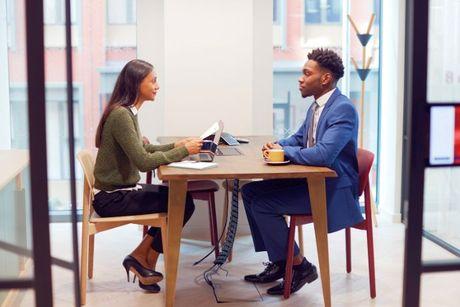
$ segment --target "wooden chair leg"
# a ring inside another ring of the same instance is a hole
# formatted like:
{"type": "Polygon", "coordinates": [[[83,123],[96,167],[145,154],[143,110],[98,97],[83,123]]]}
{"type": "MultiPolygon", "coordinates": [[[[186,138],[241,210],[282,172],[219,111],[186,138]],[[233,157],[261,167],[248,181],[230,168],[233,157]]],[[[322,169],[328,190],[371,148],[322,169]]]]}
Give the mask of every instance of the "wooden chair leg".
{"type": "Polygon", "coordinates": [[[93,273],[94,255],[94,242],[95,236],[94,234],[89,236],[88,256],[88,278],[91,279],[93,278],[93,273]]]}
{"type": "Polygon", "coordinates": [[[304,250],[303,233],[303,225],[299,225],[297,226],[298,234],[298,239],[300,252],[303,256],[304,254],[304,250]]]}
{"type": "Polygon", "coordinates": [[[351,230],[350,228],[346,228],[345,230],[346,252],[346,269],[347,273],[350,273],[352,269],[351,256],[351,230]]]}
{"type": "Polygon", "coordinates": [[[210,192],[209,195],[208,203],[210,219],[210,225],[211,237],[215,237],[214,238],[213,246],[215,247],[215,257],[218,257],[219,253],[219,240],[217,226],[217,222],[215,204],[215,197],[213,192],[210,192]]]}
{"type": "Polygon", "coordinates": [[[212,211],[210,199],[209,194],[208,196],[208,215],[210,235],[210,241],[212,246],[215,246],[215,238],[213,228],[214,230],[214,221],[212,217],[212,211]]]}
{"type": "Polygon", "coordinates": [[[86,304],[86,297],[88,269],[88,262],[89,228],[89,222],[87,221],[83,221],[82,226],[81,249],[81,277],[80,275],[81,281],[81,304],[84,305],[86,304]]]}
{"type": "Polygon", "coordinates": [[[372,224],[369,220],[367,228],[367,238],[368,256],[369,274],[370,294],[371,298],[375,298],[376,296],[376,291],[375,270],[375,263],[374,254],[373,233],[372,224]]]}
{"type": "Polygon", "coordinates": [[[284,298],[287,299],[290,297],[291,286],[293,274],[293,269],[294,247],[294,240],[296,223],[296,218],[293,216],[291,216],[290,221],[289,233],[288,238],[288,246],[286,262],[285,273],[284,294],[284,298]]]}
{"type": "Polygon", "coordinates": [[[376,205],[374,201],[373,195],[371,190],[369,190],[370,195],[369,196],[371,206],[372,220],[375,227],[378,227],[378,222],[376,214],[377,213],[377,209],[376,205]]]}
{"type": "Polygon", "coordinates": [[[167,270],[167,264],[166,262],[167,256],[166,256],[168,248],[167,250],[167,222],[166,218],[164,219],[162,219],[161,228],[161,232],[163,251],[164,267],[164,271],[166,274],[167,270]]]}

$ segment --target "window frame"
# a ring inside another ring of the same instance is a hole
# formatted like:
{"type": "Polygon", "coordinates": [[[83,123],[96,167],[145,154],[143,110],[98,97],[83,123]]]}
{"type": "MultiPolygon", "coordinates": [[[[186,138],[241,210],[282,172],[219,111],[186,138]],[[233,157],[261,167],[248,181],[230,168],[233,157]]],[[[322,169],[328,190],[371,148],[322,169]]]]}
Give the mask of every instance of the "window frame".
{"type": "MultiPolygon", "coordinates": [[[[65,0],[43,0],[44,9],[43,20],[45,26],[65,26],[65,0]],[[48,1],[53,1],[58,5],[54,12],[56,21],[50,21],[48,20],[45,8],[48,1]]],[[[80,1],[76,0],[70,0],[71,6],[71,25],[73,26],[79,24],[79,11],[80,13],[79,5],[80,1]]]]}
{"type": "Polygon", "coordinates": [[[125,16],[124,16],[126,20],[125,22],[121,21],[112,21],[110,17],[109,10],[110,4],[109,6],[110,0],[107,0],[106,5],[106,21],[107,25],[136,25],[137,23],[137,17],[136,13],[137,9],[137,5],[136,0],[123,0],[121,1],[125,1],[125,6],[126,12],[125,16]],[[130,12],[132,14],[127,14],[130,12]]]}
{"type": "Polygon", "coordinates": [[[304,13],[303,22],[303,26],[312,25],[320,25],[329,24],[327,25],[335,24],[339,25],[342,24],[342,12],[338,13],[339,20],[335,21],[329,21],[329,12],[330,12],[329,8],[332,4],[331,5],[332,1],[336,1],[340,6],[340,10],[343,11],[343,0],[303,0],[303,15],[304,13]],[[307,17],[306,9],[307,9],[307,1],[315,1],[319,10],[317,14],[318,15],[317,20],[312,20],[307,17]]]}

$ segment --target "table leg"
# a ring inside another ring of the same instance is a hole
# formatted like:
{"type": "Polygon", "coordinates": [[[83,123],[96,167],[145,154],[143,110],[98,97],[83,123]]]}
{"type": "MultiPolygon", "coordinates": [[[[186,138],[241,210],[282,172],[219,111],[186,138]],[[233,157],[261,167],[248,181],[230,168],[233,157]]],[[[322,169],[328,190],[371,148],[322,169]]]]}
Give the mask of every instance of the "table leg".
{"type": "Polygon", "coordinates": [[[166,296],[166,306],[170,307],[174,306],[177,275],[179,263],[180,243],[184,214],[185,204],[185,199],[187,187],[187,180],[173,180],[169,182],[168,208],[167,233],[167,242],[162,248],[167,249],[166,256],[166,290],[165,288],[166,296]]]}
{"type": "Polygon", "coordinates": [[[308,186],[315,232],[317,249],[322,286],[324,303],[326,307],[331,307],[331,302],[330,280],[329,265],[328,242],[327,212],[325,179],[322,177],[313,177],[307,179],[308,186]]]}

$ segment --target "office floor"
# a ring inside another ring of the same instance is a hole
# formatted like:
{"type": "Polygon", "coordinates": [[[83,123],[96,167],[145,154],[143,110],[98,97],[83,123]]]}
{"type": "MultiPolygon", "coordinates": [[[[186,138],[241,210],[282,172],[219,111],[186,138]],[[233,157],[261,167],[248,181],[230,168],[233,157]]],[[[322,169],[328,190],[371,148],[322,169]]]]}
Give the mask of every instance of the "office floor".
{"type": "MultiPolygon", "coordinates": [[[[380,218],[380,225],[375,230],[375,238],[377,289],[377,299],[371,300],[369,294],[365,233],[360,231],[352,231],[352,245],[353,271],[348,275],[345,270],[344,231],[329,235],[332,296],[333,306],[401,306],[402,292],[404,229],[403,225],[391,223],[380,218]]],[[[158,294],[149,294],[144,292],[135,284],[127,282],[121,263],[125,255],[133,248],[140,237],[138,226],[127,226],[96,235],[95,253],[94,278],[88,283],[87,306],[162,306],[164,290],[158,294]]],[[[258,287],[263,299],[259,297],[257,289],[251,284],[246,283],[241,279],[245,274],[259,272],[266,257],[264,253],[254,254],[251,237],[245,236],[237,239],[233,262],[224,266],[229,272],[228,276],[222,274],[216,279],[218,296],[223,300],[235,300],[225,306],[322,306],[322,292],[319,280],[306,286],[288,300],[266,295],[265,290],[273,284],[258,287]]],[[[177,286],[176,306],[218,306],[210,288],[201,278],[203,271],[211,266],[212,258],[197,266],[191,265],[210,249],[206,237],[201,240],[186,239],[182,242],[179,276],[177,286]]],[[[425,275],[422,280],[422,306],[458,306],[458,285],[460,281],[460,273],[440,273],[425,275]]],[[[73,306],[73,285],[72,272],[53,266],[53,289],[55,300],[55,306],[73,306]]],[[[66,224],[52,224],[51,231],[53,256],[70,260],[71,251],[69,242],[70,236],[70,226],[66,224]]],[[[317,263],[312,226],[304,226],[305,254],[312,262],[317,263]]],[[[450,259],[450,255],[428,241],[424,240],[424,259],[450,259]]],[[[24,298],[20,306],[33,306],[33,297],[29,292],[24,298]]],[[[163,272],[161,257],[158,269],[163,272]]],[[[159,284],[164,288],[164,281],[159,284]]]]}

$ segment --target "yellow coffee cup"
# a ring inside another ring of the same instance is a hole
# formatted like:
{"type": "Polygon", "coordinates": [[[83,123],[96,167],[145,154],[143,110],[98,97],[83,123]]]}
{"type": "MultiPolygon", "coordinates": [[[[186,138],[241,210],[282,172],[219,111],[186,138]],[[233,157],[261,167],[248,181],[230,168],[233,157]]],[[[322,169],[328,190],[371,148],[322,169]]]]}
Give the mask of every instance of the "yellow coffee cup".
{"type": "Polygon", "coordinates": [[[272,150],[268,150],[267,160],[270,162],[283,162],[284,160],[284,150],[282,149],[270,149],[272,150]]]}

